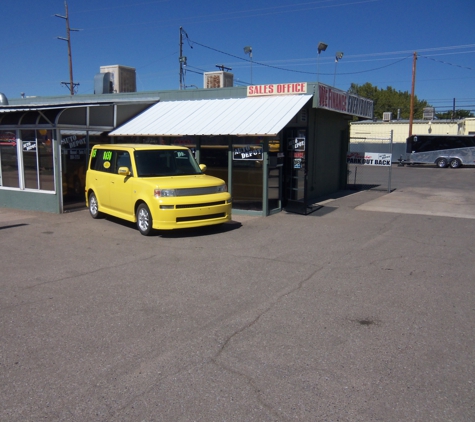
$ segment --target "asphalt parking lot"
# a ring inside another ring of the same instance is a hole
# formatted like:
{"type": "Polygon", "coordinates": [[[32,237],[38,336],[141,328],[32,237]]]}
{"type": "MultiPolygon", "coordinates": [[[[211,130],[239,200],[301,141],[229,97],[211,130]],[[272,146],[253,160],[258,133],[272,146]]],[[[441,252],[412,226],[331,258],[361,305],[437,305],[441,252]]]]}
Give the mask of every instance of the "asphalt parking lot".
{"type": "Polygon", "coordinates": [[[0,421],[470,421],[475,420],[475,304],[474,234],[475,168],[450,169],[393,167],[391,194],[379,190],[343,192],[321,200],[321,208],[306,216],[283,212],[264,218],[235,215],[232,222],[221,227],[141,236],[133,225],[113,219],[92,220],[86,209],[59,215],[0,209],[0,290],[0,421]]]}

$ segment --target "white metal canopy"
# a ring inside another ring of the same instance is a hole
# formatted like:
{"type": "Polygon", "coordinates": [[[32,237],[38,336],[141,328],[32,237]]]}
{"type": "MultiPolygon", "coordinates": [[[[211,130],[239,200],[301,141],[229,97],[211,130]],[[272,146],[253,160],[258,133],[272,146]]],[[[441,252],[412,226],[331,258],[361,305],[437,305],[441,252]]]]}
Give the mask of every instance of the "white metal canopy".
{"type": "Polygon", "coordinates": [[[283,95],[244,98],[161,102],[156,104],[128,122],[111,132],[110,136],[190,136],[194,135],[203,136],[234,135],[239,136],[268,136],[277,135],[283,128],[302,108],[313,95],[283,95]]]}

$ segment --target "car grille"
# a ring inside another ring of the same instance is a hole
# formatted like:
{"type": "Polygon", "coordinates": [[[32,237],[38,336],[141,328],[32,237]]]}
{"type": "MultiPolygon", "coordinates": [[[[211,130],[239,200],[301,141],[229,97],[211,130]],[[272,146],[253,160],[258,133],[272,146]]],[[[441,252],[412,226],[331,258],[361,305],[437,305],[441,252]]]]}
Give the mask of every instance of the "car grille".
{"type": "Polygon", "coordinates": [[[219,201],[217,202],[204,203],[196,204],[188,204],[176,205],[176,209],[196,208],[202,207],[215,206],[220,205],[224,205],[225,203],[225,201],[219,201]]]}
{"type": "Polygon", "coordinates": [[[181,217],[176,218],[176,223],[182,222],[186,222],[202,220],[207,220],[211,219],[224,218],[226,214],[224,213],[219,213],[215,214],[212,214],[199,216],[181,217]]]}
{"type": "Polygon", "coordinates": [[[202,195],[213,194],[217,193],[217,189],[216,185],[211,187],[191,188],[176,189],[176,196],[191,196],[202,195]]]}

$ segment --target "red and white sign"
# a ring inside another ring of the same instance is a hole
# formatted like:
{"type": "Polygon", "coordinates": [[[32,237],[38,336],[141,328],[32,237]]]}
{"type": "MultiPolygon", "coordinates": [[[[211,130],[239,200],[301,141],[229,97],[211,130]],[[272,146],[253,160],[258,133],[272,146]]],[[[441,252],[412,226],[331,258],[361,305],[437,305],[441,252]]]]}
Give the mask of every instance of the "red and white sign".
{"type": "Polygon", "coordinates": [[[352,115],[369,118],[370,120],[373,116],[373,101],[359,96],[342,91],[330,86],[322,84],[318,84],[318,95],[314,101],[314,107],[326,109],[352,115]]]}
{"type": "Polygon", "coordinates": [[[299,83],[289,83],[277,84],[259,85],[247,86],[247,96],[277,95],[298,94],[307,94],[307,82],[301,82],[299,83]]]}

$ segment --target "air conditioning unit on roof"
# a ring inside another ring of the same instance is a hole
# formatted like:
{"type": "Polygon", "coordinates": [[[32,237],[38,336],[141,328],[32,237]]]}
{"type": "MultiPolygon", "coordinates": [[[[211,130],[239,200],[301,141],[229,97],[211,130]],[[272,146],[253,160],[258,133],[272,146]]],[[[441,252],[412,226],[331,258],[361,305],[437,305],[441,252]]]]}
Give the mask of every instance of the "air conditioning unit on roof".
{"type": "Polygon", "coordinates": [[[433,107],[425,107],[427,108],[423,108],[423,119],[426,120],[433,120],[435,116],[435,108],[433,107]]]}
{"type": "Polygon", "coordinates": [[[217,71],[213,72],[204,72],[204,88],[207,89],[214,88],[218,88],[233,87],[233,74],[228,72],[222,71],[217,71]]]}
{"type": "Polygon", "coordinates": [[[392,120],[392,112],[384,112],[383,115],[383,121],[388,122],[392,120]]]}

